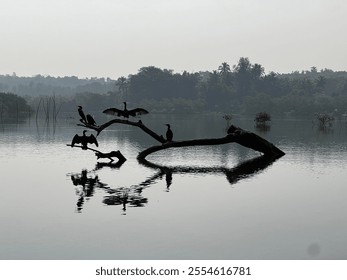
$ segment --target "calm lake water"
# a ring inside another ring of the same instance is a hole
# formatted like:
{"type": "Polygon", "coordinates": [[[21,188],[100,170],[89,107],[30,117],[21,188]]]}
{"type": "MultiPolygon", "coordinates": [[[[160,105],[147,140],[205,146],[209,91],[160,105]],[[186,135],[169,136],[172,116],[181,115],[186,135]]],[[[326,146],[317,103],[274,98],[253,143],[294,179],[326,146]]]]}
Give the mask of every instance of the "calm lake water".
{"type": "MultiPolygon", "coordinates": [[[[273,120],[269,131],[257,131],[252,120],[235,117],[233,124],[257,133],[287,153],[275,162],[263,162],[258,153],[235,144],[171,149],[152,154],[146,159],[162,168],[148,167],[137,163],[136,156],[140,151],[158,143],[138,128],[116,124],[103,131],[98,138],[100,151],[120,150],[128,159],[122,166],[98,164],[93,152],[66,146],[76,133],[81,134],[83,128],[76,126],[75,119],[59,120],[55,130],[40,123],[38,128],[33,120],[17,125],[0,123],[0,163],[1,173],[0,192],[0,259],[347,259],[347,144],[347,123],[337,121],[331,130],[321,131],[313,125],[311,120],[273,120]]],[[[165,134],[165,123],[170,123],[175,134],[174,139],[224,137],[226,123],[221,116],[179,116],[149,115],[142,118],[144,123],[160,134],[165,134]]]]}

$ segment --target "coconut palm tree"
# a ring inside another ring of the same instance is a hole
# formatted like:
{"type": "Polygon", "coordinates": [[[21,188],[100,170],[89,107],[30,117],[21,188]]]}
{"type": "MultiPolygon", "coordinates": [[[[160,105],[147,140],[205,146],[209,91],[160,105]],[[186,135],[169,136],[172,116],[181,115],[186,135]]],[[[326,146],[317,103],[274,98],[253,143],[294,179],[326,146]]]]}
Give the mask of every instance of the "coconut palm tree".
{"type": "Polygon", "coordinates": [[[218,68],[218,70],[221,76],[229,75],[227,74],[230,73],[231,71],[230,65],[227,62],[223,62],[218,68]]]}
{"type": "Polygon", "coordinates": [[[118,78],[117,81],[116,85],[118,86],[120,92],[123,94],[127,93],[128,85],[126,77],[122,76],[118,78]]]}

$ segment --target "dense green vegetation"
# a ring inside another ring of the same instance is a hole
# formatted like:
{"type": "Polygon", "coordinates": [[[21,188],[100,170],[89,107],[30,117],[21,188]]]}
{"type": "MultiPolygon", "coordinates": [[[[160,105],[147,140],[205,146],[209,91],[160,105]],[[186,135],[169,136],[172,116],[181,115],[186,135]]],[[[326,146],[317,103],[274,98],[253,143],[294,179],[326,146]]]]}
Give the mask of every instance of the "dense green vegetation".
{"type": "Polygon", "coordinates": [[[20,117],[24,115],[26,116],[30,114],[32,110],[23,97],[20,97],[12,93],[6,93],[0,92],[0,119],[4,118],[5,117],[20,117]]]}
{"type": "Polygon", "coordinates": [[[100,78],[82,79],[75,77],[46,77],[39,75],[30,78],[13,75],[0,76],[0,91],[8,91],[25,97],[34,109],[40,98],[45,95],[51,97],[54,93],[62,105],[62,111],[76,110],[76,104],[81,105],[91,110],[98,111],[111,106],[121,106],[121,102],[125,100],[132,102],[132,106],[140,105],[154,112],[220,112],[228,114],[253,114],[264,111],[274,115],[311,115],[315,113],[327,113],[342,114],[347,112],[347,71],[336,72],[328,69],[318,70],[314,66],[309,70],[300,72],[296,71],[289,74],[282,74],[271,72],[266,74],[264,69],[259,63],[252,64],[248,58],[241,57],[235,66],[230,66],[227,62],[223,63],[213,72],[175,73],[171,70],[150,66],[139,69],[138,73],[125,77],[121,77],[116,80],[100,78]]]}

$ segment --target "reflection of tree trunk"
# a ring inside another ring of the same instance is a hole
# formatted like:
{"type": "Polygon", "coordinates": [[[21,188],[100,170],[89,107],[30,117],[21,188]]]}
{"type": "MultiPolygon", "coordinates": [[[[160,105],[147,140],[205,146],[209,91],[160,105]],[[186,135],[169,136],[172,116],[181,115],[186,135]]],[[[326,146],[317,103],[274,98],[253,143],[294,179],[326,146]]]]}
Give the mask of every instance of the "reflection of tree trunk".
{"type": "Polygon", "coordinates": [[[200,167],[180,166],[170,167],[157,164],[149,161],[145,159],[139,159],[139,163],[149,168],[159,170],[158,177],[163,175],[170,176],[172,182],[172,174],[178,173],[181,174],[188,174],[190,173],[195,174],[199,173],[204,174],[214,173],[212,174],[223,173],[227,176],[226,177],[230,184],[234,184],[241,180],[251,177],[265,169],[278,159],[280,157],[271,157],[263,155],[243,162],[232,168],[220,167],[200,167]]]}
{"type": "Polygon", "coordinates": [[[230,184],[234,184],[243,179],[248,178],[264,170],[274,162],[278,158],[274,157],[261,156],[256,158],[245,161],[235,167],[225,171],[226,177],[230,184]]]}
{"type": "Polygon", "coordinates": [[[243,146],[260,152],[267,156],[278,158],[286,154],[274,145],[263,138],[251,132],[247,131],[235,126],[231,125],[226,136],[219,138],[215,138],[197,139],[177,141],[167,142],[162,135],[159,135],[143,124],[141,120],[136,122],[120,119],[114,119],[99,126],[93,126],[86,124],[79,124],[79,126],[87,127],[96,130],[98,134],[107,127],[115,123],[125,124],[138,127],[163,145],[153,146],[139,153],[138,160],[145,159],[150,154],[165,149],[177,147],[183,147],[205,145],[218,145],[230,143],[237,143],[243,146]]]}
{"type": "Polygon", "coordinates": [[[2,98],[0,113],[0,119],[2,122],[3,116],[4,106],[4,102],[3,98],[2,98]]]}

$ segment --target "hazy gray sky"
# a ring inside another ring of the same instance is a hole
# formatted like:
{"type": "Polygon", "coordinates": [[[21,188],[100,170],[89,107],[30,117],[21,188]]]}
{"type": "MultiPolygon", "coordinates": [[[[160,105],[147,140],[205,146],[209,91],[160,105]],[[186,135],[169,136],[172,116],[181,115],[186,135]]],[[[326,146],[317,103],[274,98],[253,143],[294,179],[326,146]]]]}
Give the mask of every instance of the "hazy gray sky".
{"type": "Polygon", "coordinates": [[[137,73],[139,68],[152,65],[158,67],[172,69],[176,72],[186,71],[215,70],[224,60],[231,65],[235,65],[240,57],[248,57],[252,63],[258,63],[264,66],[266,71],[285,72],[308,69],[312,66],[337,70],[347,70],[347,1],[343,0],[55,0],[0,0],[0,74],[11,74],[15,72],[20,76],[31,76],[37,74],[57,76],[102,77],[118,78],[119,76],[137,73]]]}

